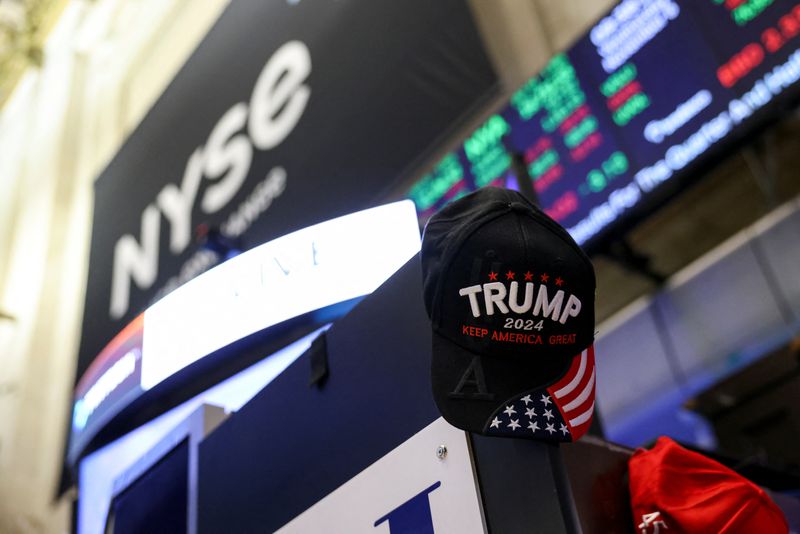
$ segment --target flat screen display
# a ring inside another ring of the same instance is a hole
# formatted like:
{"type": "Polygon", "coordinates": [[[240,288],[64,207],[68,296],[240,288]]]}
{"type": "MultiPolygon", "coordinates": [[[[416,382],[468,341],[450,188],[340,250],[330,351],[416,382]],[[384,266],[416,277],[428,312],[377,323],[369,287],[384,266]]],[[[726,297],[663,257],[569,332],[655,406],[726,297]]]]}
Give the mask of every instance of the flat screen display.
{"type": "Polygon", "coordinates": [[[660,196],[666,183],[678,176],[688,176],[692,165],[713,148],[724,148],[756,126],[755,115],[768,118],[769,103],[793,88],[800,77],[800,3],[777,0],[622,0],[568,49],[552,58],[545,68],[515,91],[507,103],[409,191],[423,220],[449,201],[485,185],[505,185],[513,172],[512,157],[522,157],[540,206],[584,245],[595,242],[635,209],[660,196]]]}
{"type": "Polygon", "coordinates": [[[503,113],[510,126],[508,146],[512,151],[522,154],[537,197],[545,212],[567,228],[590,216],[591,209],[597,202],[598,195],[604,193],[612,184],[616,186],[631,181],[629,157],[614,135],[612,123],[603,103],[593,97],[594,81],[578,69],[569,54],[559,54],[549,62],[545,69],[516,92],[503,113]]]}

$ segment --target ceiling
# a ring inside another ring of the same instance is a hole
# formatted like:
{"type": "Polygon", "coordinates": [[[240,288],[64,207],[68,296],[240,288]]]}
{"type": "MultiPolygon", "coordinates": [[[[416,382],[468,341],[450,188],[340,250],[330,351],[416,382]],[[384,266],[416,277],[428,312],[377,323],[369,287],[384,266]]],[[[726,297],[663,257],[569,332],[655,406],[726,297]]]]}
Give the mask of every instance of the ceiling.
{"type": "Polygon", "coordinates": [[[27,67],[40,65],[43,58],[43,44],[50,30],[66,4],[68,0],[0,0],[0,109],[2,107],[18,81],[27,67]]]}
{"type": "MultiPolygon", "coordinates": [[[[627,232],[625,239],[632,249],[649,259],[649,267],[657,274],[669,277],[741,230],[747,227],[782,203],[800,194],[800,116],[795,112],[751,139],[740,149],[732,153],[699,177],[695,183],[627,232]]],[[[607,318],[637,298],[658,289],[658,282],[606,255],[597,254],[592,257],[598,278],[597,313],[598,322],[607,318]]]]}

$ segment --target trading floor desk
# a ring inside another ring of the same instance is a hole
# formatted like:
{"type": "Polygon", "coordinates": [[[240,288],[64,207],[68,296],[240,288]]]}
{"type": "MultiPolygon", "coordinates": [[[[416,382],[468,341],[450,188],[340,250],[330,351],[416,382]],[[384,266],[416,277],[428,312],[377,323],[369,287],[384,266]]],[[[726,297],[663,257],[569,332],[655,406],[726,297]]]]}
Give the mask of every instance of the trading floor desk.
{"type": "Polygon", "coordinates": [[[330,532],[350,531],[337,521],[353,520],[365,532],[447,532],[454,515],[477,517],[473,532],[579,532],[579,522],[586,523],[582,531],[591,532],[588,523],[603,515],[604,532],[627,532],[632,522],[622,499],[599,492],[593,500],[590,482],[579,503],[586,508],[597,502],[596,511],[577,508],[560,448],[575,447],[569,472],[616,478],[611,486],[621,487],[625,453],[620,449],[598,455],[577,453],[605,446],[601,444],[568,444],[560,446],[522,440],[476,436],[455,430],[440,419],[430,391],[430,326],[423,307],[419,260],[416,256],[374,293],[336,323],[300,358],[199,445],[198,533],[235,532],[272,532],[286,526],[286,532],[304,532],[316,524],[330,532]],[[461,469],[469,472],[457,482],[450,483],[448,477],[461,469]],[[583,457],[594,462],[594,471],[579,467],[583,457]],[[474,487],[472,501],[463,489],[470,484],[474,487]],[[602,472],[601,455],[609,469],[602,472]],[[447,507],[453,500],[463,508],[447,507]],[[441,437],[435,433],[448,426],[441,437]]]}

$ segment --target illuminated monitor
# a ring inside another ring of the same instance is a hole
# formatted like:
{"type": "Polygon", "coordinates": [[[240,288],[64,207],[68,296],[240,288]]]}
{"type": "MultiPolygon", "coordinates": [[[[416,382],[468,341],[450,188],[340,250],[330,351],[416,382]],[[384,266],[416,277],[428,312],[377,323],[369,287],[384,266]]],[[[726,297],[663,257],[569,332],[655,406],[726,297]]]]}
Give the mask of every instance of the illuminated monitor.
{"type": "Polygon", "coordinates": [[[721,153],[777,113],[772,100],[797,97],[796,85],[800,75],[800,6],[786,0],[622,0],[568,49],[552,58],[545,68],[515,91],[505,106],[487,119],[456,150],[446,155],[431,171],[412,186],[407,196],[414,201],[423,221],[448,202],[485,185],[502,185],[513,169],[511,154],[522,156],[541,208],[569,231],[578,243],[589,246],[659,203],[692,175],[693,166],[721,153]]]}
{"type": "Polygon", "coordinates": [[[222,407],[227,412],[237,411],[309,348],[314,338],[328,327],[322,327],[282,349],[269,355],[253,365],[177,406],[87,455],[79,461],[79,490],[77,530],[79,534],[102,532],[107,521],[107,512],[111,507],[115,481],[128,470],[146,453],[151,450],[202,405],[207,404],[222,407]]]}
{"type": "MultiPolygon", "coordinates": [[[[135,402],[141,403],[147,394],[180,399],[174,381],[183,376],[209,374],[209,367],[197,368],[221,352],[236,354],[243,340],[287,338],[281,327],[300,320],[305,326],[298,332],[305,333],[345,312],[360,298],[370,293],[420,250],[420,237],[417,217],[412,202],[401,201],[347,215],[293,232],[243,253],[197,277],[161,299],[136,318],[108,344],[82,377],[75,390],[68,459],[72,465],[101,430],[135,402]]],[[[284,340],[284,345],[299,336],[284,340]]]]}

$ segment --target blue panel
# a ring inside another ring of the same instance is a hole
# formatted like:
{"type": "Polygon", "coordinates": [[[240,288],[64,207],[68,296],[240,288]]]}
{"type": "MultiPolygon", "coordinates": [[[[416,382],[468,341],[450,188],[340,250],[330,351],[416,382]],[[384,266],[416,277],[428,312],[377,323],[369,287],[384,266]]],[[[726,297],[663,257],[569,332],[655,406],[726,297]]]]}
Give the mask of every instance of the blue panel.
{"type": "Polygon", "coordinates": [[[304,354],[238,412],[234,414],[200,445],[199,476],[199,532],[273,532],[417,432],[438,417],[430,386],[430,325],[423,306],[419,260],[416,256],[392,278],[327,332],[327,343],[330,374],[322,388],[310,387],[311,365],[308,353],[304,354]]]}
{"type": "Polygon", "coordinates": [[[600,332],[601,336],[596,343],[597,395],[604,422],[608,428],[612,428],[618,419],[630,416],[631,412],[658,397],[680,386],[668,364],[667,357],[649,307],[644,307],[618,327],[607,333],[600,332]]]}
{"type": "Polygon", "coordinates": [[[794,212],[758,237],[758,244],[764,253],[767,268],[774,277],[776,287],[789,311],[788,315],[793,322],[800,322],[800,209],[795,208],[794,212]]]}
{"type": "Polygon", "coordinates": [[[707,369],[716,369],[720,375],[740,365],[740,350],[772,336],[787,326],[756,258],[749,244],[745,244],[678,287],[672,289],[660,299],[670,337],[675,348],[677,358],[687,375],[707,369]]]}

